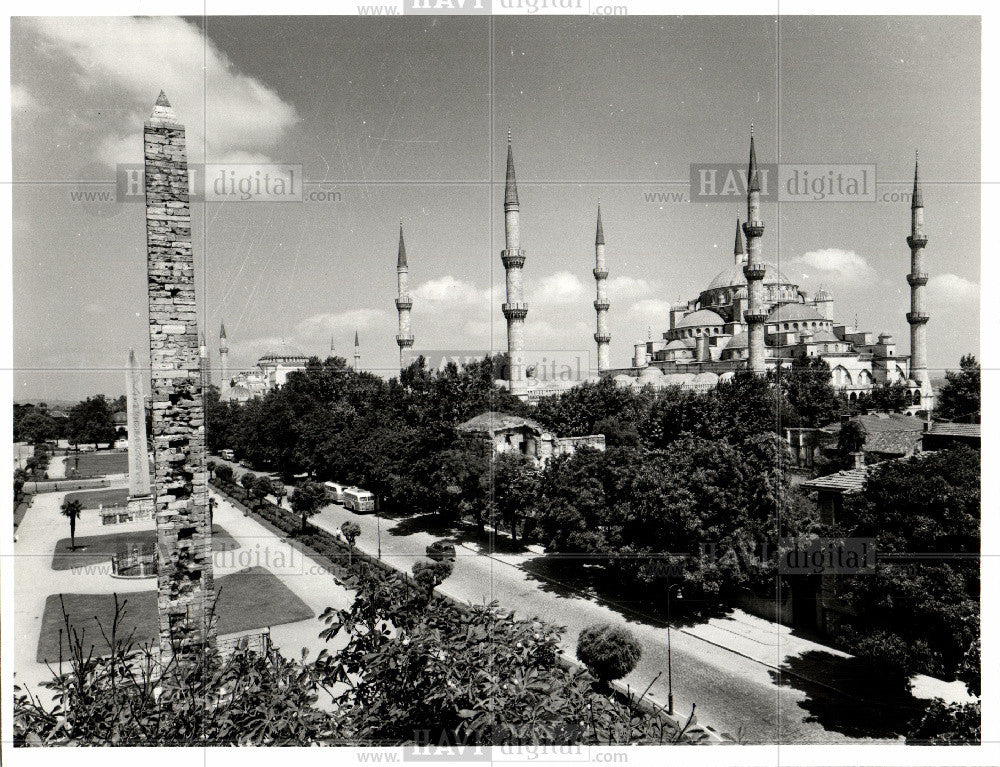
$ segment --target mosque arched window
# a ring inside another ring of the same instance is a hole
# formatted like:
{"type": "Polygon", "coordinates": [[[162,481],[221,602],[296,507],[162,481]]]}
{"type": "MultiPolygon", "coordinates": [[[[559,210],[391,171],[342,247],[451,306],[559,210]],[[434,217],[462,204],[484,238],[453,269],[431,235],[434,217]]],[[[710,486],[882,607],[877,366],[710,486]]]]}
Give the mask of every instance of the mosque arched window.
{"type": "Polygon", "coordinates": [[[921,404],[921,394],[919,390],[915,390],[913,396],[913,405],[917,405],[921,404]]]}

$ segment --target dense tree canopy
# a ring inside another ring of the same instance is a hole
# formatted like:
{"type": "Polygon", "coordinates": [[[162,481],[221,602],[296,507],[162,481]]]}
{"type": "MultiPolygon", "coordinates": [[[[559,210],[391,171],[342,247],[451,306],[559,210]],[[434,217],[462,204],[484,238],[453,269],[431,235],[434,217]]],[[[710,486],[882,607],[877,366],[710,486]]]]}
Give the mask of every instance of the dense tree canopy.
{"type": "Polygon", "coordinates": [[[941,418],[976,423],[980,422],[981,398],[980,365],[975,356],[968,354],[961,358],[959,371],[950,371],[946,373],[946,382],[940,393],[935,413],[941,418]]]}

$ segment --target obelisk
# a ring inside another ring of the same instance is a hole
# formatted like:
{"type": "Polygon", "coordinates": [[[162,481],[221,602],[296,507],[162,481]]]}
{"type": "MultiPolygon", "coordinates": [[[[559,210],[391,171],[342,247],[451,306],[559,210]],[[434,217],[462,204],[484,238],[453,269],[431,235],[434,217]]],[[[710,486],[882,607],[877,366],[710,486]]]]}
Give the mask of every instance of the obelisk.
{"type": "Polygon", "coordinates": [[[140,372],[134,351],[130,348],[129,352],[126,387],[127,429],[128,445],[129,485],[128,509],[133,519],[148,517],[153,513],[153,500],[151,490],[143,388],[140,372]]]}

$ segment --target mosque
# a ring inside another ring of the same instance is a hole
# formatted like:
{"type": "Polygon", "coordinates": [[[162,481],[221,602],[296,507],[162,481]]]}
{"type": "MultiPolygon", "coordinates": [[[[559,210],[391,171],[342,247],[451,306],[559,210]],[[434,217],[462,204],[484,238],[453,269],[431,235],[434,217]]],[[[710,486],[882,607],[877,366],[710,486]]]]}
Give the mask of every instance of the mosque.
{"type": "MultiPolygon", "coordinates": [[[[669,310],[668,327],[659,338],[636,342],[629,367],[611,368],[606,281],[609,276],[603,220],[598,206],[595,244],[596,320],[597,368],[585,381],[613,378],[619,386],[637,389],[675,386],[707,390],[745,369],[761,375],[778,366],[790,366],[795,358],[820,358],[830,366],[833,385],[852,401],[879,384],[905,383],[910,411],[932,410],[934,402],[926,362],[926,323],[924,289],[929,278],[924,266],[923,203],[917,162],[911,201],[911,231],[906,240],[911,252],[909,283],[911,300],[906,317],[910,327],[910,355],[899,354],[892,335],[862,330],[837,320],[832,294],[821,288],[811,295],[762,256],[761,189],[753,135],[751,129],[746,221],[737,220],[732,263],[720,272],[698,296],[669,310]]],[[[524,350],[527,309],[523,288],[527,251],[521,246],[520,209],[511,138],[509,130],[504,204],[505,246],[500,255],[506,278],[506,299],[501,308],[507,324],[507,372],[496,384],[529,402],[579,384],[581,380],[540,381],[524,350]]],[[[261,356],[255,369],[227,375],[227,347],[224,325],[219,333],[223,400],[245,401],[283,384],[291,372],[305,368],[308,357],[286,351],[261,356]]],[[[405,368],[414,339],[410,319],[409,269],[401,221],[397,257],[397,296],[399,365],[405,368]]],[[[355,333],[354,368],[359,369],[360,350],[355,333]]]]}

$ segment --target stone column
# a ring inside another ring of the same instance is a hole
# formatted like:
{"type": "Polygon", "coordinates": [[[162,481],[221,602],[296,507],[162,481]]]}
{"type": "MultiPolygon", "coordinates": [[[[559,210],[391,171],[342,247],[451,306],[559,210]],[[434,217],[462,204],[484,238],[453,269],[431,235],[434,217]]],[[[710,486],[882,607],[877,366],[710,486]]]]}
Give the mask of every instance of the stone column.
{"type": "Polygon", "coordinates": [[[153,501],[151,489],[143,387],[140,372],[134,351],[130,348],[128,362],[126,392],[128,450],[129,466],[129,491],[128,508],[133,519],[149,516],[153,513],[153,501]]]}
{"type": "Polygon", "coordinates": [[[156,526],[158,557],[158,606],[161,654],[165,657],[177,652],[180,659],[196,661],[214,637],[211,615],[214,604],[211,525],[209,520],[204,418],[189,201],[189,188],[184,131],[162,91],[144,128],[145,179],[148,288],[156,526]]]}

